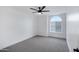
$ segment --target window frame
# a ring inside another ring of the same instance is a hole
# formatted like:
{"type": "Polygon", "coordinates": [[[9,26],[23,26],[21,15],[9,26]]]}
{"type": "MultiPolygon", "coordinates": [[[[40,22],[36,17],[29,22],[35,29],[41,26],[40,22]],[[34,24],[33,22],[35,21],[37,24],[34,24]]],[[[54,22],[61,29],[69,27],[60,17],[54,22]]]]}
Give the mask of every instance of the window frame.
{"type": "Polygon", "coordinates": [[[63,21],[61,17],[61,16],[56,15],[52,15],[51,17],[50,15],[49,22],[49,32],[57,33],[61,33],[62,31],[62,21],[63,21]],[[60,31],[56,31],[55,29],[55,31],[51,31],[51,22],[52,24],[51,19],[53,17],[54,17],[57,16],[61,18],[61,27],[60,31]]]}

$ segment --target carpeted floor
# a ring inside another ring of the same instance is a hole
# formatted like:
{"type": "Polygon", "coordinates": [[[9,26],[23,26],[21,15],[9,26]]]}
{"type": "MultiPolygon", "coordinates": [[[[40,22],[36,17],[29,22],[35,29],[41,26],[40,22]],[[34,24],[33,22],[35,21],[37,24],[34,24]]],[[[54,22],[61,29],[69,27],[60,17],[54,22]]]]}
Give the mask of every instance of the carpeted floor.
{"type": "MultiPolygon", "coordinates": [[[[12,46],[5,48],[6,50],[6,52],[68,52],[69,51],[67,45],[66,40],[65,39],[61,39],[49,37],[35,36],[37,37],[30,38],[32,39],[25,40],[12,46]]],[[[4,50],[4,52],[5,52],[5,51],[4,50]]]]}

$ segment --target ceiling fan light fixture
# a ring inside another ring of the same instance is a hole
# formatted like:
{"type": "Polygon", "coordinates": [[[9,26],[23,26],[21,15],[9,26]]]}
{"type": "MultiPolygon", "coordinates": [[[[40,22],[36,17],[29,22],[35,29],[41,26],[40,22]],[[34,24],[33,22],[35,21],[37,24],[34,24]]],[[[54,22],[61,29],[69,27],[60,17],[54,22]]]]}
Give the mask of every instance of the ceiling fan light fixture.
{"type": "Polygon", "coordinates": [[[37,14],[41,14],[43,13],[39,13],[37,14]]]}

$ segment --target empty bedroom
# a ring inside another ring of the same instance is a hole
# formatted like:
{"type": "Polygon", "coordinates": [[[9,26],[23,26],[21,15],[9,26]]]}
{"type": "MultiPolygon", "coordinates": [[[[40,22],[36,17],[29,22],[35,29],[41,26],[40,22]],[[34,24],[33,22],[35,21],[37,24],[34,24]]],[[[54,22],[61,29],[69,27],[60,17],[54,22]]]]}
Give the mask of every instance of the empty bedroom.
{"type": "Polygon", "coordinates": [[[79,39],[78,41],[79,28],[78,27],[79,23],[78,18],[79,20],[79,7],[77,6],[0,6],[0,52],[73,52],[79,47],[78,44],[79,39]]]}

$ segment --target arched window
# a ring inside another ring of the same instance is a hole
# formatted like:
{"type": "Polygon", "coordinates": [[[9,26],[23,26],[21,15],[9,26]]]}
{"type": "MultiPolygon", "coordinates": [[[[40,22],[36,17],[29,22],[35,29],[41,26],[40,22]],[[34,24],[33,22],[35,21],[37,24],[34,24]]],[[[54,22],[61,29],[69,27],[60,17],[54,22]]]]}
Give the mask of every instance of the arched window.
{"type": "Polygon", "coordinates": [[[61,28],[62,18],[59,16],[52,16],[50,19],[50,32],[61,32],[61,28]]]}

